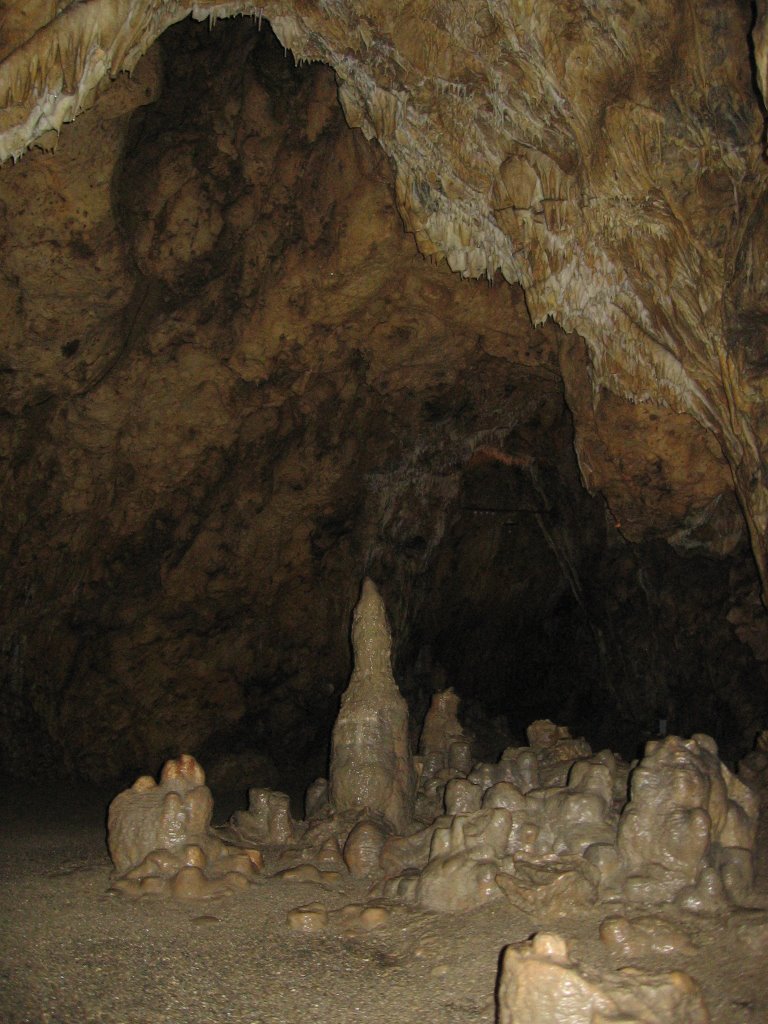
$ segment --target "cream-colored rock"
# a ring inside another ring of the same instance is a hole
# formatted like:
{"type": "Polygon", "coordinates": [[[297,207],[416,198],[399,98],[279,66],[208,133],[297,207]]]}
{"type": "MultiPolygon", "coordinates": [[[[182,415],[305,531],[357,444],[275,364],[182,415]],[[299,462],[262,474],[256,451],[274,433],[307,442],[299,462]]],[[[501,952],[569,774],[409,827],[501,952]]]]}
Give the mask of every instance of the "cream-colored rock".
{"type": "Polygon", "coordinates": [[[438,756],[442,762],[441,767],[448,766],[451,747],[454,742],[466,740],[463,728],[458,718],[459,697],[451,688],[433,694],[430,706],[426,715],[419,742],[419,753],[426,758],[438,756]]]}
{"type": "Polygon", "coordinates": [[[307,819],[311,819],[322,811],[327,806],[328,796],[328,781],[323,778],[318,778],[308,787],[305,797],[305,814],[307,819]]]}
{"type": "Polygon", "coordinates": [[[390,877],[396,876],[408,869],[420,869],[425,866],[428,861],[435,829],[448,823],[450,818],[437,819],[429,826],[407,836],[389,836],[383,845],[380,857],[380,864],[385,876],[390,877]]]}
{"type": "Polygon", "coordinates": [[[465,814],[455,814],[446,826],[436,828],[433,834],[428,862],[422,871],[415,888],[415,897],[418,903],[428,909],[451,911],[470,909],[502,895],[495,876],[506,853],[512,824],[512,815],[502,807],[465,814]]]}
{"type": "Polygon", "coordinates": [[[699,1024],[709,1024],[710,1018],[696,984],[689,976],[679,971],[660,975],[599,970],[572,961],[566,940],[555,934],[540,933],[531,941],[508,947],[504,954],[498,993],[499,1024],[598,1024],[699,1024]]]}
{"type": "Polygon", "coordinates": [[[351,875],[356,878],[374,878],[380,873],[380,860],[382,849],[388,835],[383,828],[375,822],[364,820],[355,825],[349,834],[343,849],[343,859],[351,875]]]}
{"type": "Polygon", "coordinates": [[[552,858],[533,863],[515,859],[512,872],[501,872],[496,875],[496,882],[515,908],[530,915],[536,923],[543,924],[570,916],[595,905],[597,893],[595,885],[590,878],[586,863],[580,858],[552,858]]]}
{"type": "Polygon", "coordinates": [[[177,851],[183,847],[197,844],[207,847],[212,841],[209,829],[213,807],[213,798],[205,783],[205,772],[193,757],[185,754],[174,760],[167,761],[162,770],[159,785],[147,776],[141,776],[131,788],[120,793],[111,803],[108,814],[108,842],[109,852],[118,874],[124,874],[155,850],[177,851]]]}
{"type": "Polygon", "coordinates": [[[564,784],[575,761],[580,758],[589,757],[592,753],[590,746],[583,738],[574,738],[566,726],[557,725],[548,719],[534,722],[526,730],[529,744],[537,759],[539,772],[539,784],[545,786],[564,784]]]}
{"type": "Polygon", "coordinates": [[[398,831],[404,830],[412,820],[415,797],[415,778],[409,745],[407,704],[400,694],[391,667],[391,636],[383,602],[374,583],[366,578],[353,618],[352,633],[354,668],[333,730],[329,782],[330,804],[335,811],[367,810],[381,815],[398,831]]]}
{"type": "Polygon", "coordinates": [[[158,785],[150,776],[141,776],[132,787],[117,796],[110,805],[108,817],[108,845],[116,871],[112,890],[133,897],[148,895],[170,895],[179,899],[215,898],[245,888],[261,870],[263,863],[260,851],[228,848],[210,829],[213,800],[205,782],[203,769],[191,755],[184,755],[164,765],[158,785]]]}
{"type": "Polygon", "coordinates": [[[257,844],[284,845],[292,843],[296,838],[296,825],[291,816],[289,795],[264,788],[251,788],[249,792],[249,810],[236,812],[230,823],[231,830],[239,840],[257,844]]]}
{"type": "Polygon", "coordinates": [[[373,931],[386,925],[390,920],[391,912],[387,907],[376,905],[350,904],[332,913],[332,919],[341,926],[349,933],[373,931]]]}
{"type": "Polygon", "coordinates": [[[657,916],[647,915],[630,918],[617,915],[605,918],[600,926],[600,939],[611,952],[624,958],[634,959],[657,955],[678,954],[687,956],[695,953],[696,949],[689,934],[679,927],[657,916]]]}
{"type": "Polygon", "coordinates": [[[323,930],[327,927],[329,917],[327,909],[324,905],[316,902],[290,910],[287,915],[288,924],[294,930],[307,933],[312,933],[323,930]]]}
{"type": "Polygon", "coordinates": [[[275,877],[288,882],[307,883],[328,886],[341,881],[342,876],[338,871],[330,870],[321,870],[313,864],[306,863],[277,872],[275,877]]]}
{"type": "Polygon", "coordinates": [[[468,813],[480,810],[483,800],[483,789],[466,779],[457,778],[451,780],[446,784],[444,797],[445,807],[445,813],[449,815],[468,813]]]}
{"type": "Polygon", "coordinates": [[[718,871],[730,897],[738,901],[746,897],[752,884],[752,864],[758,808],[756,796],[720,762],[714,741],[709,736],[697,735],[688,741],[674,736],[647,744],[644,758],[633,772],[631,780],[631,799],[622,813],[618,829],[618,848],[627,873],[625,892],[628,898],[654,902],[670,900],[678,895],[690,903],[708,868],[718,871]]]}
{"type": "Polygon", "coordinates": [[[540,786],[539,762],[536,754],[532,749],[525,747],[509,747],[502,754],[498,765],[496,781],[510,781],[524,793],[540,786]]]}

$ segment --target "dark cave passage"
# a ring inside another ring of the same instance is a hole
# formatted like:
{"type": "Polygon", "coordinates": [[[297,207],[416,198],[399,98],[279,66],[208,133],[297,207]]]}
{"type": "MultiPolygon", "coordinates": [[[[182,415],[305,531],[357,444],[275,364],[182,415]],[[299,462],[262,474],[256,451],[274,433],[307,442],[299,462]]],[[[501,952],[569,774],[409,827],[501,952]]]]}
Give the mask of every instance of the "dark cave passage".
{"type": "MultiPolygon", "coordinates": [[[[393,625],[397,677],[417,722],[435,690],[455,687],[479,754],[490,759],[537,718],[550,718],[630,758],[665,719],[670,733],[710,732],[731,761],[747,752],[768,704],[747,620],[728,618],[734,603],[750,604],[758,586],[745,535],[720,557],[702,545],[674,545],[650,528],[640,540],[627,540],[600,494],[589,495],[581,480],[560,361],[565,335],[551,323],[534,330],[520,289],[464,281],[418,254],[395,209],[393,171],[382,151],[345,124],[329,68],[294,65],[269,30],[238,19],[214,29],[187,21],[170,29],[149,56],[153,86],[106,134],[96,184],[85,194],[76,182],[92,158],[71,136],[57,156],[63,188],[82,220],[60,244],[58,292],[89,308],[76,333],[64,315],[47,318],[48,347],[16,374],[2,424],[14,465],[3,550],[3,770],[124,781],[185,749],[196,754],[219,789],[306,782],[325,771],[330,730],[350,671],[349,621],[363,575],[379,583],[393,625]]],[[[43,180],[54,157],[35,152],[0,179],[11,206],[15,179],[43,180]]],[[[26,256],[31,289],[45,269],[26,256]]],[[[21,223],[38,212],[17,208],[21,223]]]]}

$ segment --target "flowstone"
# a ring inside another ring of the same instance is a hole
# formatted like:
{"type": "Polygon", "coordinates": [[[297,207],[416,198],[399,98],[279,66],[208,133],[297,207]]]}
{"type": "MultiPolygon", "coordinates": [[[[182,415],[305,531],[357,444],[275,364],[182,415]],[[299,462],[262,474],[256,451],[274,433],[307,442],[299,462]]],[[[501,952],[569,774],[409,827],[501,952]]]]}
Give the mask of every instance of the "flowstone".
{"type": "Polygon", "coordinates": [[[710,737],[698,734],[688,740],[673,736],[647,744],[644,758],[631,775],[631,800],[623,811],[618,829],[617,846],[626,877],[623,895],[631,901],[656,903],[674,900],[689,909],[709,909],[724,894],[736,903],[746,900],[751,889],[759,801],[754,793],[734,776],[718,758],[716,744],[710,737]]]}
{"type": "MultiPolygon", "coordinates": [[[[419,753],[424,760],[423,774],[430,777],[441,769],[459,767],[465,762],[470,741],[458,719],[458,710],[460,699],[452,688],[434,693],[424,722],[419,743],[419,753]]],[[[469,771],[471,764],[464,770],[469,771]]]]}
{"type": "Polygon", "coordinates": [[[115,869],[112,890],[131,896],[170,895],[180,898],[202,898],[219,896],[247,886],[262,867],[260,851],[228,848],[210,829],[213,801],[203,769],[193,757],[187,754],[166,762],[162,770],[159,785],[151,776],[140,776],[131,788],[120,793],[111,803],[108,815],[108,847],[115,869]]]}
{"type": "Polygon", "coordinates": [[[677,971],[666,974],[648,974],[633,970],[605,971],[579,964],[571,958],[566,941],[557,934],[539,933],[531,941],[508,947],[504,955],[498,996],[500,1024],[658,1024],[710,1024],[710,1018],[695,981],[687,974],[677,971]]]}
{"type": "Polygon", "coordinates": [[[333,730],[329,782],[330,805],[334,811],[351,811],[366,810],[382,815],[396,831],[406,831],[413,817],[416,778],[409,743],[407,704],[399,692],[391,667],[391,635],[383,602],[374,582],[366,578],[353,616],[352,637],[354,669],[333,730]]]}

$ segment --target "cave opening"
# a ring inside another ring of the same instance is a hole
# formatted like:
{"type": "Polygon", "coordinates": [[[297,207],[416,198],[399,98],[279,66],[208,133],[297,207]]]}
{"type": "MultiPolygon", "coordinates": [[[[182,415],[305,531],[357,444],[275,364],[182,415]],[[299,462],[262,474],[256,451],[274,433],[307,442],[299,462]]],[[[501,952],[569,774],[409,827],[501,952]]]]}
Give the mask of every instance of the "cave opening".
{"type": "MultiPolygon", "coordinates": [[[[245,781],[301,788],[325,770],[330,731],[350,669],[349,619],[363,575],[377,579],[393,622],[397,676],[418,725],[435,690],[453,686],[479,752],[493,758],[536,717],[562,721],[593,743],[632,757],[657,730],[712,733],[731,761],[747,751],[766,700],[751,684],[756,654],[727,617],[736,592],[754,602],[756,582],[743,528],[721,558],[689,529],[679,544],[655,524],[629,535],[617,518],[622,496],[584,486],[574,435],[573,406],[588,367],[576,340],[551,323],[533,328],[519,287],[462,280],[442,263],[422,258],[396,213],[394,170],[380,147],[346,126],[329,67],[295,64],[268,28],[240,18],[210,28],[187,19],[167,30],[129,81],[117,82],[61,141],[58,153],[34,152],[4,174],[6,219],[16,218],[7,284],[22,326],[39,340],[37,355],[11,358],[7,423],[14,451],[5,648],[9,652],[3,768],[121,782],[185,748],[196,751],[219,788],[242,788],[245,781]],[[67,214],[44,226],[51,199],[34,192],[55,179],[67,214]],[[39,260],[20,241],[37,234],[39,260]],[[54,281],[45,272],[52,253],[59,269],[54,281]],[[97,157],[83,143],[87,132],[98,141],[97,157]]],[[[733,497],[717,498],[733,517],[733,497]]]]}

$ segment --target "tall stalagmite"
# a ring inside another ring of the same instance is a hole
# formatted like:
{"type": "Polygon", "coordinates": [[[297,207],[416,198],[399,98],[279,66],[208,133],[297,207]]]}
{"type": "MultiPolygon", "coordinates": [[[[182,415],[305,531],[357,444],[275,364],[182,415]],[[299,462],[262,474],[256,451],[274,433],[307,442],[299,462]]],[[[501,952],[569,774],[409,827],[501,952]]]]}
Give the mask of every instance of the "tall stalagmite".
{"type": "Polygon", "coordinates": [[[391,666],[391,634],[383,601],[374,583],[366,578],[353,616],[352,635],[354,669],[333,730],[330,770],[330,801],[335,811],[354,811],[366,809],[382,814],[396,830],[403,831],[412,817],[415,785],[408,735],[408,709],[395,681],[391,666]]]}

